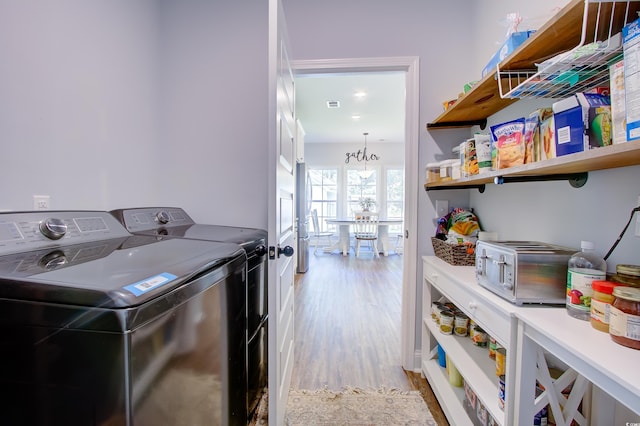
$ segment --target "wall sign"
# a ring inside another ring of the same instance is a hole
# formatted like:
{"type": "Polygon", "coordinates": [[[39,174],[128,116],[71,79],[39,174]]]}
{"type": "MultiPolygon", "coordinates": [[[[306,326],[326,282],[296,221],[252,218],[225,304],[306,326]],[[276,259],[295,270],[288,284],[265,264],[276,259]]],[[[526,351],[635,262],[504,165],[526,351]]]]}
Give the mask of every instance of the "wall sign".
{"type": "Polygon", "coordinates": [[[356,152],[350,152],[352,153],[347,152],[346,155],[345,164],[349,164],[352,159],[358,162],[362,162],[362,161],[366,162],[374,160],[380,160],[379,156],[375,154],[368,154],[366,146],[363,150],[359,150],[356,152]]]}

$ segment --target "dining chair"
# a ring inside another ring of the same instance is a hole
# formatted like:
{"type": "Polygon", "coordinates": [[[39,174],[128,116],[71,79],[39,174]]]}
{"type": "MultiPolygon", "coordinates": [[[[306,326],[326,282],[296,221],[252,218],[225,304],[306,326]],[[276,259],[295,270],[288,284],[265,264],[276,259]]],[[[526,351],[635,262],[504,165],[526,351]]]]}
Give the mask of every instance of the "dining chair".
{"type": "Polygon", "coordinates": [[[366,213],[360,212],[356,212],[355,214],[354,237],[356,241],[356,259],[359,255],[362,242],[368,242],[372,248],[375,257],[379,258],[379,252],[377,244],[378,236],[378,214],[367,212],[366,213]]]}
{"type": "Polygon", "coordinates": [[[311,212],[312,223],[313,229],[311,236],[314,240],[314,255],[317,254],[318,246],[319,248],[321,238],[326,240],[326,246],[331,246],[333,243],[332,237],[335,235],[333,232],[325,231],[321,231],[318,218],[317,211],[315,208],[311,212]]]}

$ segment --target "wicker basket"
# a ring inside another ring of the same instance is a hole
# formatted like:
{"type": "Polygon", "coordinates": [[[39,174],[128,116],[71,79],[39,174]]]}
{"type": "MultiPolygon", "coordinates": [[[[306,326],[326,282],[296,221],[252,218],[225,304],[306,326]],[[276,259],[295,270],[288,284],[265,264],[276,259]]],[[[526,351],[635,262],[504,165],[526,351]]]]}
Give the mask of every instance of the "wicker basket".
{"type": "Polygon", "coordinates": [[[439,258],[452,265],[459,266],[475,266],[475,250],[466,245],[452,245],[434,237],[431,238],[435,254],[439,258]]]}

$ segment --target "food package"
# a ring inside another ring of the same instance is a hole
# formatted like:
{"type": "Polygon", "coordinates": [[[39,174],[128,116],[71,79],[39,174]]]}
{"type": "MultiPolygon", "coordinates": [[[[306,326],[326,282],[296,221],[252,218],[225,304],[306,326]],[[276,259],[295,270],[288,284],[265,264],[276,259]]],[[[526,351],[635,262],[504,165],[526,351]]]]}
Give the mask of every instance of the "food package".
{"type": "Polygon", "coordinates": [[[466,176],[472,176],[478,174],[479,171],[478,166],[477,152],[476,150],[475,139],[472,138],[467,140],[464,146],[465,150],[465,156],[464,168],[466,172],[466,176]]]}
{"type": "Polygon", "coordinates": [[[525,118],[520,118],[515,120],[491,126],[491,130],[496,148],[496,165],[497,169],[503,169],[524,164],[525,149],[524,138],[525,118]]]}
{"type": "Polygon", "coordinates": [[[629,141],[640,139],[640,109],[637,105],[637,101],[640,97],[640,70],[637,64],[637,60],[640,56],[640,18],[625,26],[622,31],[623,41],[624,65],[624,79],[626,103],[626,139],[629,141]]]}
{"type": "Polygon", "coordinates": [[[541,126],[542,122],[553,115],[552,108],[541,108],[534,111],[525,119],[525,132],[524,136],[525,146],[524,164],[540,161],[542,157],[541,131],[541,126]]]}
{"type": "Polygon", "coordinates": [[[492,147],[491,140],[491,136],[488,134],[484,134],[476,133],[474,136],[477,158],[478,170],[479,174],[487,173],[492,170],[492,155],[491,151],[492,147]]]}
{"type": "Polygon", "coordinates": [[[552,115],[541,122],[540,126],[541,148],[540,152],[541,154],[540,160],[544,160],[551,159],[556,157],[555,127],[555,123],[554,116],[552,115]]]}
{"type": "Polygon", "coordinates": [[[612,131],[612,143],[615,144],[627,142],[626,127],[625,91],[624,70],[624,61],[622,60],[611,65],[610,70],[610,93],[611,109],[612,131]]]}

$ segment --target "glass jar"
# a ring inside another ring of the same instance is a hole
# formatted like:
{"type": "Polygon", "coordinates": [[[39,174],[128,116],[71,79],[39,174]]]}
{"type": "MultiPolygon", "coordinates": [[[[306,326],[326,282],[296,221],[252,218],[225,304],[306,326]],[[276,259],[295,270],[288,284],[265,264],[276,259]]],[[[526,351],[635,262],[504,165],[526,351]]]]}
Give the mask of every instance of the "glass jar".
{"type": "Polygon", "coordinates": [[[640,287],[640,265],[617,264],[616,267],[616,273],[611,277],[611,281],[621,283],[628,286],[640,287]]]}
{"type": "Polygon", "coordinates": [[[610,307],[614,300],[613,291],[615,287],[622,285],[623,284],[607,281],[592,281],[592,287],[593,293],[591,301],[590,318],[590,322],[593,328],[606,333],[609,333],[610,313],[610,307]]]}
{"type": "Polygon", "coordinates": [[[640,349],[640,289],[631,287],[619,286],[613,289],[614,300],[611,306],[610,315],[610,323],[609,332],[612,340],[617,343],[635,349],[640,349]]]}

